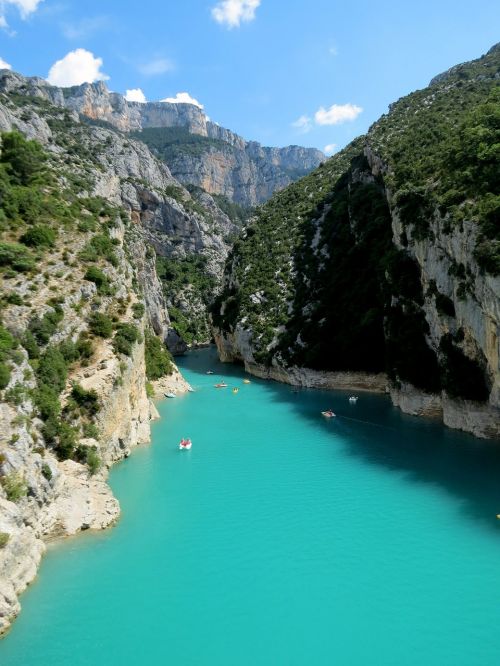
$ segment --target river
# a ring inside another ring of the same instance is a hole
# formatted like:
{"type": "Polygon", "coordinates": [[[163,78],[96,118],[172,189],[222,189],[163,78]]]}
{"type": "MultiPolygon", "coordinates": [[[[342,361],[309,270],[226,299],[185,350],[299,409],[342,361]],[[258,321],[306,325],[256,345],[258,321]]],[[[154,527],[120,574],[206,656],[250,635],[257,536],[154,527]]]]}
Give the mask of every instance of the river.
{"type": "Polygon", "coordinates": [[[10,634],[0,644],[1,666],[116,666],[160,664],[207,666],[357,665],[406,666],[497,666],[500,662],[500,522],[494,517],[500,510],[500,448],[447,429],[434,422],[402,415],[385,396],[361,394],[356,405],[349,404],[346,393],[303,390],[255,379],[244,385],[242,368],[219,364],[213,350],[200,350],[181,359],[180,367],[197,392],[160,403],[161,421],[154,423],[152,445],[141,447],[111,471],[110,482],[123,508],[118,526],[101,533],[88,533],[51,545],[35,582],[21,598],[23,609],[10,634]],[[191,451],[178,451],[178,440],[185,435],[194,441],[191,451]],[[338,417],[326,421],[319,412],[331,407],[338,417]],[[223,376],[230,388],[216,390],[212,385],[223,376]]]}

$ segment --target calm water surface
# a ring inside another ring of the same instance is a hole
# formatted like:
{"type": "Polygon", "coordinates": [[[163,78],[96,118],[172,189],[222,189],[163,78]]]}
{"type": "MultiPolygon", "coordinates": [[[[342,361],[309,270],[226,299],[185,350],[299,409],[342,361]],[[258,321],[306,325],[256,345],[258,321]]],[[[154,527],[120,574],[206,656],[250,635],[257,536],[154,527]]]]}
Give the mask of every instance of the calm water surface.
{"type": "Polygon", "coordinates": [[[83,535],[50,547],[37,580],[22,598],[23,610],[11,633],[0,644],[1,666],[118,666],[150,664],[230,666],[263,665],[498,666],[500,662],[500,541],[500,450],[427,421],[401,415],[384,396],[362,395],[354,407],[343,392],[292,391],[290,387],[254,380],[245,386],[241,369],[218,364],[213,350],[203,350],[184,357],[180,365],[197,392],[160,404],[162,420],[154,425],[152,446],[139,448],[111,473],[111,484],[122,505],[123,515],[117,527],[103,533],[83,535]],[[238,395],[211,387],[220,376],[240,389],[238,395]],[[180,452],[176,445],[183,435],[193,438],[193,450],[180,452]],[[332,406],[339,418],[326,422],[318,413],[332,406]],[[209,367],[217,372],[213,377],[204,374],[209,367]]]}

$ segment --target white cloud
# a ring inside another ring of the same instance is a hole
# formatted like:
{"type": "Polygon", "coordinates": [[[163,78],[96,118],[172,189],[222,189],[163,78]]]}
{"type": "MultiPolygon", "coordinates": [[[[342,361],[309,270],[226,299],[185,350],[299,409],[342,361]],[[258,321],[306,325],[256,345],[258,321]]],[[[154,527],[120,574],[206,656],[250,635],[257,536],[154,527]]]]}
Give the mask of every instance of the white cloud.
{"type": "Polygon", "coordinates": [[[87,18],[75,23],[66,23],[62,24],[62,32],[65,37],[70,40],[78,40],[87,38],[93,34],[109,27],[110,21],[108,17],[104,16],[96,16],[98,17],[87,18]]]}
{"type": "Polygon", "coordinates": [[[11,70],[12,68],[12,66],[0,57],[0,69],[7,69],[11,70]]]}
{"type": "Polygon", "coordinates": [[[131,89],[126,90],[125,99],[128,101],[133,102],[146,103],[147,100],[141,88],[131,89]]]}
{"type": "Polygon", "coordinates": [[[5,14],[9,8],[16,8],[19,12],[23,20],[27,18],[29,15],[37,10],[38,6],[43,0],[0,0],[0,27],[5,28],[8,26],[5,14]]]}
{"type": "Polygon", "coordinates": [[[332,155],[335,151],[337,147],[337,144],[333,143],[325,146],[323,152],[328,155],[332,155]]]}
{"type": "Polygon", "coordinates": [[[213,18],[219,23],[225,25],[231,29],[240,26],[240,22],[248,22],[255,19],[255,13],[257,9],[261,4],[261,0],[221,0],[211,11],[213,18]]]}
{"type": "Polygon", "coordinates": [[[165,58],[158,58],[138,66],[137,68],[142,74],[146,76],[150,76],[159,75],[173,70],[175,67],[173,62],[165,58]]]}
{"type": "Polygon", "coordinates": [[[168,97],[159,101],[177,104],[178,103],[182,103],[191,104],[203,109],[204,107],[201,103],[186,92],[178,92],[175,97],[168,97]]]}
{"type": "Polygon", "coordinates": [[[93,53],[81,48],[70,52],[63,58],[55,62],[50,69],[47,79],[51,84],[63,87],[78,85],[86,82],[91,83],[98,80],[106,80],[110,78],[100,70],[103,63],[101,58],[95,57],[93,53]]]}
{"type": "Polygon", "coordinates": [[[303,133],[309,132],[312,128],[312,122],[310,117],[306,115],[301,115],[297,120],[292,123],[292,127],[296,128],[303,133]]]}
{"type": "Polygon", "coordinates": [[[320,107],[314,116],[315,122],[319,125],[335,125],[354,120],[356,119],[363,109],[359,106],[348,103],[347,104],[341,105],[334,104],[327,109],[320,107]]]}

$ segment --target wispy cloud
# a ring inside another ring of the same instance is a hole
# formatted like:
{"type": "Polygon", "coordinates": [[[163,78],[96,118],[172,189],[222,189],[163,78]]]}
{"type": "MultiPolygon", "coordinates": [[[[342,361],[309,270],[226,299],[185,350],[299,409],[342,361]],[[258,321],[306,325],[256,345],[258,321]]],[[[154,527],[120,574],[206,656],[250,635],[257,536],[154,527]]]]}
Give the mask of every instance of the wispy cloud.
{"type": "Polygon", "coordinates": [[[323,152],[327,155],[331,155],[336,151],[337,145],[338,144],[332,143],[327,145],[326,145],[323,150],[323,152]]]}
{"type": "Polygon", "coordinates": [[[84,49],[80,48],[70,52],[60,60],[56,61],[50,69],[47,79],[51,84],[63,87],[67,87],[75,85],[79,85],[86,82],[91,83],[98,80],[106,80],[110,78],[100,70],[104,62],[100,57],[95,57],[93,53],[84,49]]]}
{"type": "Polygon", "coordinates": [[[12,68],[12,66],[0,57],[0,69],[7,69],[11,70],[12,68]]]}
{"type": "Polygon", "coordinates": [[[355,120],[363,110],[361,107],[350,103],[342,105],[334,104],[327,109],[320,107],[314,117],[316,124],[323,126],[326,125],[334,125],[341,124],[345,122],[355,120]]]}
{"type": "Polygon", "coordinates": [[[8,26],[6,15],[9,9],[17,9],[20,15],[23,20],[27,19],[29,15],[35,12],[40,4],[44,0],[0,0],[0,28],[7,28],[8,26]]]}
{"type": "Polygon", "coordinates": [[[146,103],[147,100],[141,88],[131,89],[126,90],[125,99],[128,101],[133,102],[146,103]]]}
{"type": "Polygon", "coordinates": [[[74,23],[63,23],[61,27],[63,35],[69,40],[79,40],[87,38],[98,32],[108,28],[111,22],[108,16],[97,16],[90,18],[86,18],[74,23]]]}
{"type": "Polygon", "coordinates": [[[214,20],[230,29],[237,27],[243,22],[249,22],[254,20],[256,11],[261,4],[261,0],[221,0],[212,8],[211,13],[214,20]]]}
{"type": "Polygon", "coordinates": [[[312,120],[309,116],[305,115],[301,115],[296,121],[294,121],[291,125],[302,133],[308,133],[313,128],[312,120]]]}
{"type": "Polygon", "coordinates": [[[146,76],[151,76],[160,75],[175,69],[175,64],[170,60],[166,58],[156,58],[141,64],[137,66],[138,71],[142,74],[146,76]]]}
{"type": "Polygon", "coordinates": [[[160,101],[165,102],[172,103],[176,104],[181,103],[191,104],[203,109],[204,107],[199,101],[192,97],[189,93],[185,92],[178,92],[175,97],[168,97],[160,101]]]}

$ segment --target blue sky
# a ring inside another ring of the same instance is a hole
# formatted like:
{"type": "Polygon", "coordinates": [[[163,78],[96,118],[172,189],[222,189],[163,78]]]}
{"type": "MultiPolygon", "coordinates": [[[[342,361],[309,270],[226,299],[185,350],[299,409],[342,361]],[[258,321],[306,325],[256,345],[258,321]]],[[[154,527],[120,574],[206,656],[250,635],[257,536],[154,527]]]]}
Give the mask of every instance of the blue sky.
{"type": "Polygon", "coordinates": [[[299,144],[321,148],[335,144],[339,148],[364,131],[399,97],[427,84],[432,76],[459,62],[478,57],[500,38],[500,1],[422,0],[415,2],[387,0],[347,2],[332,0],[144,0],[140,2],[111,0],[0,0],[0,59],[22,74],[47,77],[55,62],[63,60],[52,71],[52,80],[73,81],[106,75],[109,88],[118,92],[140,89],[148,100],[172,98],[183,91],[201,102],[210,118],[248,138],[270,145],[299,144]]]}

